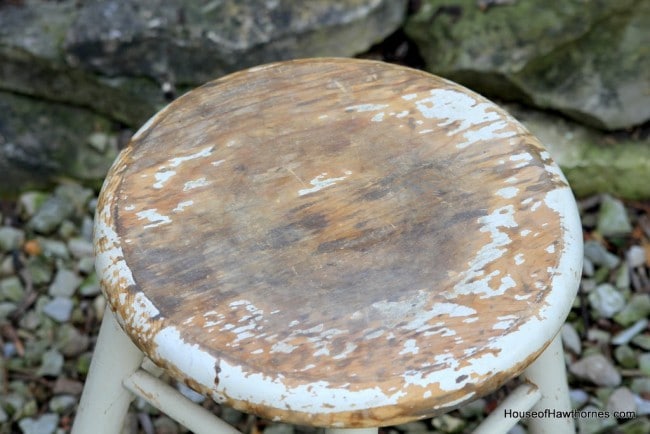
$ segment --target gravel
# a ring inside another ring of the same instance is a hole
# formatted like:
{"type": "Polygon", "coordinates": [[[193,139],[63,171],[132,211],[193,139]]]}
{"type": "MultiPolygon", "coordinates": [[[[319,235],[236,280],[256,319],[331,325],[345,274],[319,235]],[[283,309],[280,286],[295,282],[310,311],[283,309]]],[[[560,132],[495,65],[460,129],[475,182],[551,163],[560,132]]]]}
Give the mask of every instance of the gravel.
{"type": "MultiPolygon", "coordinates": [[[[3,208],[3,218],[0,225],[0,354],[0,433],[68,433],[87,372],[105,303],[95,274],[92,247],[92,221],[96,199],[93,191],[72,183],[49,192],[29,192],[20,196],[12,206],[3,208]]],[[[608,196],[588,198],[581,205],[585,241],[585,264],[580,292],[561,334],[565,349],[572,403],[575,409],[599,411],[637,411],[636,419],[596,418],[577,418],[580,433],[594,433],[606,428],[625,434],[650,432],[650,334],[648,317],[650,313],[650,225],[648,204],[624,203],[608,196]]],[[[383,429],[383,434],[451,433],[471,431],[504,394],[503,389],[448,414],[431,419],[383,429]]],[[[214,410],[230,423],[247,433],[316,433],[320,430],[278,424],[252,417],[203,399],[184,385],[173,384],[184,394],[214,410]]],[[[124,434],[183,433],[188,431],[154,409],[136,399],[126,423],[124,434]]],[[[526,433],[525,423],[519,423],[511,433],[526,433]]]]}

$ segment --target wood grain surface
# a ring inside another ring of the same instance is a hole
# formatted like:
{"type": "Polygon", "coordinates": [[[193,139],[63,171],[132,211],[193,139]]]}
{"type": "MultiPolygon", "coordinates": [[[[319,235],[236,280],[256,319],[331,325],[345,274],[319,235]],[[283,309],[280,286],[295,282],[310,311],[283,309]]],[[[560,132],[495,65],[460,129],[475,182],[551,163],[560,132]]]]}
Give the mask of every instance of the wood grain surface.
{"type": "Polygon", "coordinates": [[[125,330],[150,358],[196,390],[239,409],[288,422],[326,426],[362,426],[391,424],[438,414],[491,391],[520,372],[544,349],[567,315],[576,290],[581,266],[581,231],[573,197],[561,173],[537,140],[498,106],[456,84],[422,72],[378,62],[343,59],[313,59],[272,64],[243,71],[209,83],[177,99],[147,123],[120,154],[105,183],[98,207],[96,234],[97,263],[104,291],[125,330]]]}

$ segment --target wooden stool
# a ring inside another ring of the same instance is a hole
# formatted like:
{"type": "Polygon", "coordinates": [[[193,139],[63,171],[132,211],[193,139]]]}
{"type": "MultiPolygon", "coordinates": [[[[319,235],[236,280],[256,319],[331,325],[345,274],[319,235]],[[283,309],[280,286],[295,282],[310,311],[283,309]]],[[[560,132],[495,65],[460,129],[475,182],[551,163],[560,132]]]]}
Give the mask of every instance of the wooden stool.
{"type": "Polygon", "coordinates": [[[333,428],[366,428],[406,422],[443,413],[491,392],[522,372],[528,380],[487,419],[480,432],[503,432],[516,423],[519,412],[533,408],[549,415],[529,420],[534,432],[573,432],[573,420],[558,413],[570,410],[561,345],[556,335],[571,307],[581,273],[582,245],[581,227],[570,187],[548,153],[528,131],[499,107],[467,89],[424,72],[378,62],[347,59],[315,59],[277,63],[242,71],[209,83],[177,99],[143,126],[120,154],[106,179],[97,208],[95,235],[98,274],[111,309],[104,320],[73,432],[118,432],[133,392],[197,432],[236,432],[140,367],[144,355],[173,377],[217,402],[276,421],[333,428]]]}

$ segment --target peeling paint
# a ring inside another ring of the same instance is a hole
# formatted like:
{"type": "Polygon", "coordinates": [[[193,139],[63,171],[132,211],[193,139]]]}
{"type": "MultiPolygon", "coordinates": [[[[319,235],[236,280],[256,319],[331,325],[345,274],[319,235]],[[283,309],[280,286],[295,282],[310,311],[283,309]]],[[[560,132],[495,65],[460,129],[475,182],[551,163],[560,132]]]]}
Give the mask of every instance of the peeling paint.
{"type": "Polygon", "coordinates": [[[346,175],[341,177],[331,178],[324,178],[327,176],[327,172],[322,173],[310,181],[310,184],[314,187],[299,190],[297,195],[301,196],[319,191],[335,184],[339,181],[346,179],[351,173],[350,171],[345,171],[346,175]]]}
{"type": "Polygon", "coordinates": [[[172,223],[172,220],[167,216],[162,215],[157,212],[157,209],[151,209],[142,211],[135,213],[139,220],[145,219],[152,223],[145,225],[144,228],[151,228],[166,224],[172,223]]]}

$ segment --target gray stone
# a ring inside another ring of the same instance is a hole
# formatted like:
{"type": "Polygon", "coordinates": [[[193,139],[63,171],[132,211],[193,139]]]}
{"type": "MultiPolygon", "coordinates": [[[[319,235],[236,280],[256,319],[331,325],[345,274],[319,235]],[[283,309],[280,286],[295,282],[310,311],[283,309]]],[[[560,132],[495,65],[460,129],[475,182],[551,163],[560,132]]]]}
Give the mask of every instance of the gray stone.
{"type": "Polygon", "coordinates": [[[642,334],[635,336],[631,341],[631,343],[643,349],[643,350],[650,351],[650,335],[648,334],[642,334]]]}
{"type": "Polygon", "coordinates": [[[649,376],[650,378],[650,353],[644,353],[639,355],[638,360],[639,370],[641,371],[642,375],[649,376]]]}
{"type": "Polygon", "coordinates": [[[0,301],[18,302],[23,299],[24,293],[24,288],[19,278],[14,276],[6,278],[0,280],[0,301]]]}
{"type": "MultiPolygon", "coordinates": [[[[644,399],[641,397],[637,395],[635,395],[635,401],[637,409],[637,412],[639,416],[645,415],[649,415],[650,413],[650,400],[644,399]]],[[[642,432],[649,432],[650,428],[645,431],[639,431],[642,432]]]]}
{"type": "Polygon", "coordinates": [[[563,343],[565,347],[576,355],[580,355],[582,348],[581,341],[579,336],[574,327],[569,323],[565,323],[561,329],[561,338],[563,343]]]}
{"type": "Polygon", "coordinates": [[[618,129],[640,124],[650,119],[650,94],[644,91],[650,87],[650,76],[642,72],[650,69],[650,59],[643,52],[650,43],[650,33],[646,24],[650,18],[650,3],[633,0],[565,3],[550,3],[542,0],[512,1],[506,5],[482,11],[475,0],[457,0],[451,5],[444,0],[426,0],[419,3],[419,10],[408,20],[405,30],[416,43],[430,71],[455,80],[490,96],[525,101],[540,107],[558,110],[570,117],[599,128],[618,129]]]}
{"type": "Polygon", "coordinates": [[[598,217],[597,228],[598,232],[604,236],[616,236],[631,234],[632,228],[625,207],[621,201],[612,197],[609,195],[604,195],[600,210],[598,217]]]}
{"type": "Polygon", "coordinates": [[[630,388],[634,393],[639,394],[650,394],[650,377],[636,377],[638,378],[633,378],[631,383],[630,388]]]}
{"type": "Polygon", "coordinates": [[[115,135],[110,135],[105,133],[97,132],[93,132],[88,138],[88,144],[101,153],[105,152],[108,147],[116,147],[117,145],[116,139],[115,135]]]}
{"type": "Polygon", "coordinates": [[[48,294],[52,296],[69,297],[73,295],[83,280],[73,271],[65,269],[59,269],[56,274],[53,281],[48,290],[48,294]]]}
{"type": "Polygon", "coordinates": [[[98,278],[96,273],[92,273],[88,275],[81,285],[79,292],[82,296],[93,296],[97,295],[101,293],[101,289],[98,278]]]}
{"type": "Polygon", "coordinates": [[[633,338],[647,327],[648,323],[648,319],[643,318],[638,321],[632,326],[618,333],[613,337],[611,342],[616,345],[620,345],[629,343],[633,338]]]}
{"type": "Polygon", "coordinates": [[[21,215],[24,219],[28,219],[35,215],[38,210],[43,204],[50,196],[48,193],[41,192],[35,191],[28,191],[21,194],[18,201],[18,205],[20,210],[21,215]]]}
{"type": "Polygon", "coordinates": [[[57,376],[61,374],[64,362],[64,358],[62,354],[58,351],[53,349],[45,352],[42,357],[41,364],[38,370],[38,375],[45,376],[47,375],[52,376],[57,376]]]}
{"type": "Polygon", "coordinates": [[[630,288],[630,274],[627,265],[623,264],[623,265],[619,267],[616,273],[615,280],[615,286],[620,289],[625,290],[630,288]]]}
{"type": "Polygon", "coordinates": [[[631,268],[642,266],[646,263],[646,254],[645,250],[642,246],[634,245],[627,250],[626,255],[626,259],[628,264],[631,268]]]}
{"type": "Polygon", "coordinates": [[[48,258],[52,258],[69,259],[70,255],[66,244],[62,241],[53,238],[49,238],[39,237],[38,242],[41,247],[43,255],[48,258]]]}
{"type": "Polygon", "coordinates": [[[42,234],[49,234],[56,230],[61,223],[62,222],[71,215],[74,209],[71,203],[57,196],[52,196],[46,200],[29,222],[29,226],[36,231],[42,234]]]}
{"type": "Polygon", "coordinates": [[[92,256],[86,256],[88,257],[83,257],[78,260],[77,266],[78,270],[83,274],[93,274],[95,267],[94,262],[95,264],[95,258],[92,256]]]}
{"type": "Polygon", "coordinates": [[[77,234],[78,230],[77,226],[72,221],[68,220],[64,220],[59,227],[57,234],[61,238],[65,240],[69,240],[73,236],[77,234]]]}
{"type": "Polygon", "coordinates": [[[584,253],[587,258],[595,264],[599,266],[603,266],[609,269],[613,269],[620,264],[620,259],[615,255],[607,251],[601,243],[593,240],[589,240],[584,243],[584,253]]]}
{"type": "Polygon", "coordinates": [[[462,431],[466,424],[464,420],[447,414],[441,415],[443,416],[436,417],[432,419],[432,425],[437,429],[446,433],[457,433],[462,431]]]}
{"type": "Polygon", "coordinates": [[[625,307],[625,298],[614,286],[608,283],[604,283],[597,286],[595,290],[589,293],[588,298],[591,307],[597,312],[599,316],[606,318],[610,318],[625,307]]]}
{"type": "Polygon", "coordinates": [[[583,257],[583,266],[582,275],[587,277],[591,277],[594,275],[595,269],[593,262],[589,259],[585,257],[584,259],[583,257]]]}
{"type": "Polygon", "coordinates": [[[53,434],[56,430],[58,425],[59,417],[57,414],[47,413],[37,418],[25,418],[20,420],[18,424],[23,434],[53,434]]]}
{"type": "Polygon", "coordinates": [[[626,387],[620,387],[615,390],[611,395],[607,403],[607,409],[611,412],[633,412],[637,411],[635,397],[633,393],[626,387]]]}
{"type": "Polygon", "coordinates": [[[19,249],[23,244],[25,239],[25,235],[23,230],[16,228],[6,226],[4,227],[0,227],[0,252],[7,252],[11,251],[15,249],[19,249]]]}
{"type": "Polygon", "coordinates": [[[296,428],[292,425],[277,423],[269,425],[264,429],[263,434],[294,434],[295,429],[296,428]]]}
{"type": "Polygon", "coordinates": [[[590,398],[588,393],[583,390],[579,389],[571,389],[569,392],[570,399],[572,408],[577,409],[575,408],[580,408],[588,402],[590,398]]]}
{"type": "Polygon", "coordinates": [[[43,313],[44,313],[51,318],[59,322],[65,322],[69,320],[71,316],[73,305],[73,301],[68,298],[57,297],[44,305],[43,309],[43,313]]]}
{"type": "Polygon", "coordinates": [[[595,354],[586,357],[570,365],[570,372],[582,379],[588,380],[597,385],[613,387],[618,386],[621,382],[621,377],[619,373],[609,360],[601,354],[595,354]]]}
{"type": "MultiPolygon", "coordinates": [[[[592,416],[590,417],[580,417],[577,419],[578,431],[579,434],[591,434],[604,432],[608,428],[617,426],[617,421],[610,413],[608,418],[600,418],[592,416]]],[[[592,405],[588,405],[580,410],[590,415],[602,414],[606,413],[605,411],[592,405]]]]}
{"type": "Polygon", "coordinates": [[[74,257],[79,258],[88,257],[92,257],[94,253],[93,250],[93,244],[84,238],[71,238],[68,242],[68,248],[74,257]]]}
{"type": "Polygon", "coordinates": [[[73,205],[74,209],[79,216],[84,214],[88,202],[93,196],[93,191],[76,183],[66,183],[58,186],[55,190],[55,196],[59,197],[73,205]]]}
{"type": "Polygon", "coordinates": [[[613,317],[615,321],[624,326],[628,326],[638,321],[648,317],[650,314],[650,294],[634,294],[623,309],[613,317]]]}
{"type": "Polygon", "coordinates": [[[619,426],[618,431],[622,434],[646,434],[650,432],[650,420],[647,418],[637,418],[628,421],[623,424],[619,426]]]}
{"type": "Polygon", "coordinates": [[[9,417],[1,405],[0,407],[0,424],[3,424],[8,421],[9,417]]]}
{"type": "Polygon", "coordinates": [[[590,328],[587,332],[587,340],[589,341],[598,343],[600,345],[608,345],[611,339],[611,334],[607,331],[596,328],[590,328]]]}
{"type": "Polygon", "coordinates": [[[75,357],[81,354],[87,350],[89,346],[89,336],[81,333],[76,328],[69,324],[64,324],[55,331],[56,340],[55,341],[57,349],[66,357],[75,357]]]}
{"type": "Polygon", "coordinates": [[[15,303],[9,302],[0,302],[0,320],[4,320],[16,310],[17,306],[15,303]]]}
{"type": "Polygon", "coordinates": [[[627,369],[634,369],[637,365],[637,356],[634,350],[630,346],[626,345],[622,345],[617,347],[614,351],[614,356],[620,366],[627,369]]]}
{"type": "Polygon", "coordinates": [[[153,78],[160,83],[201,83],[228,72],[263,63],[285,59],[314,56],[350,56],[365,50],[372,44],[382,40],[400,25],[405,13],[405,1],[371,1],[363,0],[313,1],[299,4],[288,0],[261,2],[253,0],[227,0],[205,6],[188,2],[156,0],[144,3],[131,0],[123,1],[108,1],[84,4],[68,31],[64,48],[71,63],[107,76],[140,76],[153,78]]]}
{"type": "Polygon", "coordinates": [[[53,269],[52,265],[40,256],[29,258],[26,264],[27,269],[34,285],[46,284],[50,281],[52,277],[53,269]]]}
{"type": "Polygon", "coordinates": [[[53,412],[59,414],[65,413],[73,409],[78,402],[78,398],[74,396],[70,395],[59,395],[52,398],[49,403],[49,409],[53,412]]]}
{"type": "Polygon", "coordinates": [[[15,274],[14,261],[13,256],[9,255],[5,257],[0,256],[0,277],[5,277],[10,276],[15,274]]]}

